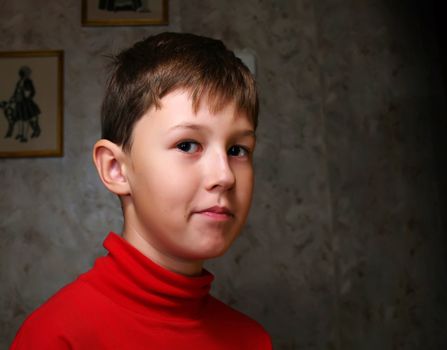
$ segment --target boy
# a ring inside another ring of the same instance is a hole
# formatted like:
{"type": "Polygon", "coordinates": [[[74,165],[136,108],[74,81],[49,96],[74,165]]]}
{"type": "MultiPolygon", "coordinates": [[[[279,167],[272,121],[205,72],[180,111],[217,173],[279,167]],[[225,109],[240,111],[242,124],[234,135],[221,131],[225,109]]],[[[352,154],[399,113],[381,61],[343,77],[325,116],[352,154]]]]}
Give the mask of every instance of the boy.
{"type": "Polygon", "coordinates": [[[92,269],[61,290],[28,318],[20,330],[12,346],[13,350],[34,349],[271,349],[270,337],[259,324],[210,296],[209,291],[213,276],[201,267],[205,260],[222,255],[236,238],[246,219],[251,201],[253,184],[252,156],[254,149],[258,107],[255,83],[248,69],[219,41],[190,34],[164,33],[144,39],[115,57],[102,108],[102,138],[94,147],[93,156],[99,175],[106,188],[119,196],[124,216],[122,237],[110,232],[104,243],[109,255],[98,259],[92,269]]]}

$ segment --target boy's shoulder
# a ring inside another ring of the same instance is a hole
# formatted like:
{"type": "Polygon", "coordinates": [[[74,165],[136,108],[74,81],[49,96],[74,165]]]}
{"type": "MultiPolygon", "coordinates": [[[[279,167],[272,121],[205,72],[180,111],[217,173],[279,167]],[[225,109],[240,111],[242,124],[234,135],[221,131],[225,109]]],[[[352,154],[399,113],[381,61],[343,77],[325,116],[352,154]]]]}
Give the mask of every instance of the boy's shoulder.
{"type": "Polygon", "coordinates": [[[51,297],[28,316],[20,328],[11,349],[20,348],[26,348],[21,342],[32,340],[35,345],[39,344],[39,349],[47,347],[50,350],[57,341],[62,349],[64,344],[68,347],[67,339],[71,338],[71,333],[88,332],[89,328],[88,316],[92,310],[92,306],[97,304],[101,299],[97,292],[86,283],[79,278],[62,288],[51,297]]]}
{"type": "Polygon", "coordinates": [[[227,334],[234,334],[241,342],[245,339],[250,342],[250,348],[257,349],[271,349],[271,341],[269,335],[262,325],[253,319],[216,298],[210,295],[210,302],[207,316],[210,320],[209,324],[216,328],[216,331],[221,331],[226,329],[230,330],[227,334]],[[254,341],[259,344],[255,345],[251,342],[253,342],[254,341]]]}
{"type": "Polygon", "coordinates": [[[210,296],[210,302],[209,313],[210,317],[217,317],[224,322],[229,322],[243,326],[261,327],[259,323],[253,319],[241,312],[225,303],[213,296],[210,296]]]}

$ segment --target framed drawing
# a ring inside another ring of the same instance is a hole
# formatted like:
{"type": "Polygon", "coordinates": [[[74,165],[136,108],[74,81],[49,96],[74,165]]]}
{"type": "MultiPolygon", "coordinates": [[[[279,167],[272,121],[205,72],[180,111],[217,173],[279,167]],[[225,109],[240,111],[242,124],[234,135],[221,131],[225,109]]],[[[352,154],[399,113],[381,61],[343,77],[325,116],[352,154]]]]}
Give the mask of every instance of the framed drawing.
{"type": "Polygon", "coordinates": [[[85,26],[134,26],[157,25],[168,25],[168,0],[82,0],[82,24],[85,26]]]}
{"type": "Polygon", "coordinates": [[[63,51],[16,51],[14,52],[0,52],[0,157],[24,157],[63,156],[63,51]]]}

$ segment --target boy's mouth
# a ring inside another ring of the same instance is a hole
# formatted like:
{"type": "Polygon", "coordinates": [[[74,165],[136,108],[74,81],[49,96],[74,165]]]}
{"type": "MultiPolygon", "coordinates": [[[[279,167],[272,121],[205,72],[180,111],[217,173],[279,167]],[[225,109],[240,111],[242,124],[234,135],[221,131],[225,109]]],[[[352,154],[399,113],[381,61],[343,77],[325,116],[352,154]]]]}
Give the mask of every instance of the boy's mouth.
{"type": "Polygon", "coordinates": [[[234,217],[234,215],[228,208],[219,206],[215,206],[200,210],[195,213],[203,215],[211,219],[219,221],[225,221],[230,219],[234,217]]]}

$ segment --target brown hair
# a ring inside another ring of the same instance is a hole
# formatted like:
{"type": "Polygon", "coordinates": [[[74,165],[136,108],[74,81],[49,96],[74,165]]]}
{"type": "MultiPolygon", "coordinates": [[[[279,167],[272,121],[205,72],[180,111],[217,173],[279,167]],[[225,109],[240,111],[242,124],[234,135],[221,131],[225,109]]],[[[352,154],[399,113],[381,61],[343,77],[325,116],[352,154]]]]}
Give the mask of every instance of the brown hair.
{"type": "Polygon", "coordinates": [[[256,129],[258,113],[258,100],[254,78],[248,69],[221,41],[191,34],[181,33],[162,33],[143,40],[113,57],[111,74],[107,84],[101,112],[102,130],[102,137],[122,146],[125,151],[130,150],[132,133],[135,123],[153,106],[159,108],[161,99],[169,93],[177,89],[184,89],[190,93],[194,110],[198,109],[202,98],[206,98],[211,110],[216,113],[227,104],[234,101],[239,111],[251,118],[256,129]]]}

